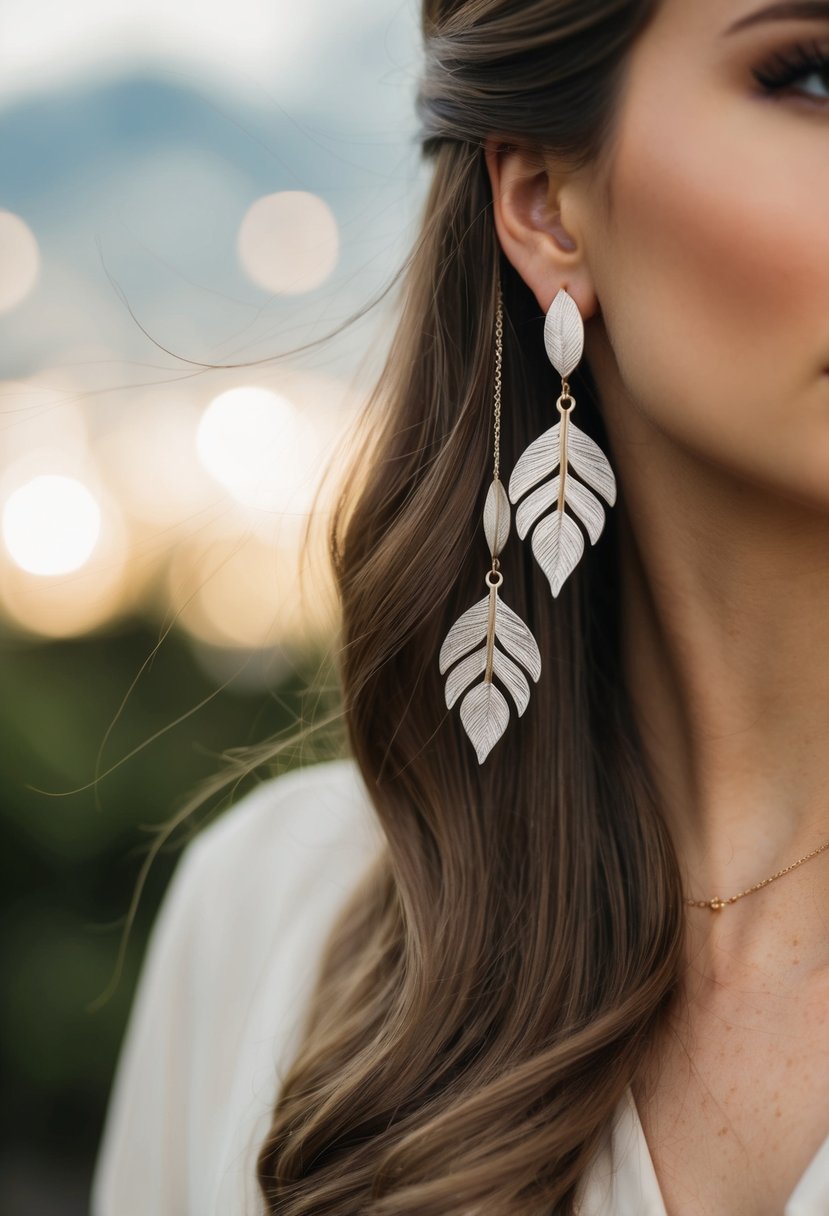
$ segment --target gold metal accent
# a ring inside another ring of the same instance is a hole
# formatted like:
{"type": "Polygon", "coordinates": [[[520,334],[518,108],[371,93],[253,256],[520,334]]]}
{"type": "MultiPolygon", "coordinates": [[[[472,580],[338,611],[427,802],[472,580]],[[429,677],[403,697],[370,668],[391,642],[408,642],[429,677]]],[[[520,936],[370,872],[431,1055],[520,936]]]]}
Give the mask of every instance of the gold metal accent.
{"type": "Polygon", "coordinates": [[[500,282],[498,286],[495,331],[496,354],[494,378],[494,470],[493,475],[494,479],[499,479],[500,445],[501,395],[502,373],[503,327],[503,318],[501,289],[500,282]]]}
{"type": "Polygon", "coordinates": [[[492,683],[493,658],[497,601],[497,592],[496,587],[491,585],[489,600],[486,663],[484,681],[488,683],[492,683]]]}
{"type": "Polygon", "coordinates": [[[829,841],[826,841],[823,845],[769,877],[749,888],[724,900],[717,896],[709,900],[696,900],[688,898],[684,899],[685,905],[719,911],[728,904],[733,904],[739,899],[758,890],[779,878],[811,858],[829,848],[829,841]]]}
{"type": "Polygon", "coordinates": [[[566,497],[566,485],[568,473],[568,439],[569,417],[576,403],[569,390],[569,383],[566,378],[562,378],[562,390],[556,402],[556,406],[561,417],[560,445],[560,479],[557,510],[564,513],[566,497]],[[571,404],[565,409],[562,404],[566,400],[571,404]]]}
{"type": "Polygon", "coordinates": [[[561,415],[560,444],[560,474],[559,491],[557,507],[559,512],[564,512],[565,506],[565,498],[568,470],[568,431],[570,410],[562,410],[559,403],[558,409],[561,415]]]}
{"type": "MultiPolygon", "coordinates": [[[[499,480],[502,367],[503,337],[503,313],[501,287],[499,282],[498,287],[495,332],[494,409],[494,441],[493,480],[499,480]]],[[[492,557],[492,570],[486,574],[485,581],[490,590],[488,614],[485,675],[484,683],[492,683],[497,599],[497,588],[504,582],[498,568],[500,563],[498,557],[492,557]],[[497,581],[491,580],[497,576],[497,581]]],[[[498,534],[498,509],[496,506],[496,524],[495,533],[498,534]]]]}

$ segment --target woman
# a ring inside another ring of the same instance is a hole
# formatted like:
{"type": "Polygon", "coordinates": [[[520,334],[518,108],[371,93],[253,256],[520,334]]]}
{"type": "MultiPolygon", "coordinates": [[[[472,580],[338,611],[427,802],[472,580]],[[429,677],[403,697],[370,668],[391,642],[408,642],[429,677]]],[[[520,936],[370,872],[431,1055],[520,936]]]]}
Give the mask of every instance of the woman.
{"type": "Polygon", "coordinates": [[[340,504],[330,538],[343,611],[342,688],[352,756],[267,781],[190,846],[159,921],[122,1058],[96,1180],[97,1215],[236,1212],[632,1216],[825,1216],[829,1211],[829,710],[829,561],[829,4],[731,0],[424,0],[425,66],[417,105],[434,174],[388,363],[366,415],[371,440],[340,504]]]}

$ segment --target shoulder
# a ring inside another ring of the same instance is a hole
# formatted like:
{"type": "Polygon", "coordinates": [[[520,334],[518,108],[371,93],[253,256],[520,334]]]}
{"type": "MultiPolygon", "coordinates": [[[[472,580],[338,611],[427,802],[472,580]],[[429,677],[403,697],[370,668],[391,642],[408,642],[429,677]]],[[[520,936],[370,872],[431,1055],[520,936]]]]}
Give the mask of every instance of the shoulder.
{"type": "Polygon", "coordinates": [[[201,864],[230,865],[240,857],[250,860],[263,855],[270,861],[286,854],[298,855],[352,839],[367,846],[379,839],[380,831],[369,796],[355,760],[347,758],[314,763],[263,780],[196,835],[186,848],[201,864]]]}
{"type": "Polygon", "coordinates": [[[384,838],[365,784],[353,758],[319,762],[264,779],[201,831],[186,845],[179,862],[183,884],[199,886],[204,899],[237,917],[246,905],[279,919],[309,898],[319,900],[327,891],[333,894],[350,890],[357,872],[377,853],[384,838]]]}
{"type": "Polygon", "coordinates": [[[191,839],[182,851],[153,927],[118,1062],[93,1184],[91,1212],[96,1216],[143,1212],[167,1214],[206,1210],[212,1169],[237,1129],[246,1129],[254,1093],[265,1118],[270,1108],[274,1060],[279,1052],[290,1054],[299,1022],[311,994],[320,952],[339,907],[385,839],[355,762],[337,759],[290,771],[260,782],[191,839]]]}

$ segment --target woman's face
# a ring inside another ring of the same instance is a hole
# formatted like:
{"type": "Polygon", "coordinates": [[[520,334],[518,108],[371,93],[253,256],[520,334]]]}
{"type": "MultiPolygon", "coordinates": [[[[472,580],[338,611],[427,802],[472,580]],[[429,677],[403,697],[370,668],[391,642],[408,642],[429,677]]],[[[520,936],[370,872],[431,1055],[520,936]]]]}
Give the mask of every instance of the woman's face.
{"type": "MultiPolygon", "coordinates": [[[[624,441],[624,412],[632,410],[675,448],[756,484],[814,506],[829,507],[829,3],[765,3],[761,0],[666,0],[632,50],[610,174],[609,211],[601,191],[574,184],[568,202],[583,244],[598,311],[587,326],[586,353],[624,441]],[[756,77],[786,78],[786,62],[791,82],[772,93],[756,77]]],[[[552,276],[550,297],[569,275],[552,276]]]]}

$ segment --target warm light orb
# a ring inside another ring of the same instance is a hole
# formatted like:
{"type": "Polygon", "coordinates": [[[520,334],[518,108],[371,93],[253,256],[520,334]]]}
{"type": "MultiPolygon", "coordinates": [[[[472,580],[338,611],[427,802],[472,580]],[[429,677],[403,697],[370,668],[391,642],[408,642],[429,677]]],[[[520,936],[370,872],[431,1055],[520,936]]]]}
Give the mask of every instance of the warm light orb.
{"type": "Polygon", "coordinates": [[[215,647],[230,649],[262,649],[283,644],[302,648],[330,635],[336,618],[336,604],[330,578],[321,578],[319,565],[310,564],[292,546],[282,547],[267,544],[255,535],[230,534],[222,536],[203,535],[177,547],[168,575],[168,595],[178,626],[200,641],[215,647]]]}
{"type": "Polygon", "coordinates": [[[283,191],[261,197],[252,204],[243,218],[239,231],[237,245],[241,265],[250,279],[271,293],[298,294],[311,290],[324,282],[336,265],[339,255],[339,232],[336,218],[324,200],[314,193],[302,191],[283,191]]]}
{"type": "Polygon", "coordinates": [[[241,386],[222,392],[208,405],[198,424],[196,438],[197,451],[204,467],[242,505],[264,511],[283,513],[308,513],[318,473],[318,441],[314,428],[286,396],[261,387],[241,386]]]}
{"type": "Polygon", "coordinates": [[[11,311],[29,294],[37,280],[40,268],[40,255],[38,243],[32,231],[21,217],[9,211],[0,209],[0,313],[11,311]]]}
{"type": "Polygon", "coordinates": [[[44,474],[32,478],[10,494],[2,510],[2,534],[8,553],[20,568],[32,574],[47,576],[62,574],[79,569],[86,561],[97,543],[101,528],[101,512],[97,502],[86,486],[76,479],[60,475],[44,474]]]}
{"type": "Polygon", "coordinates": [[[128,561],[130,539],[114,504],[110,501],[103,512],[103,528],[92,558],[79,569],[52,577],[34,576],[12,561],[7,562],[0,580],[0,611],[5,621],[19,633],[34,638],[60,638],[83,637],[100,628],[108,628],[121,614],[128,614],[135,604],[135,563],[128,561]]]}

